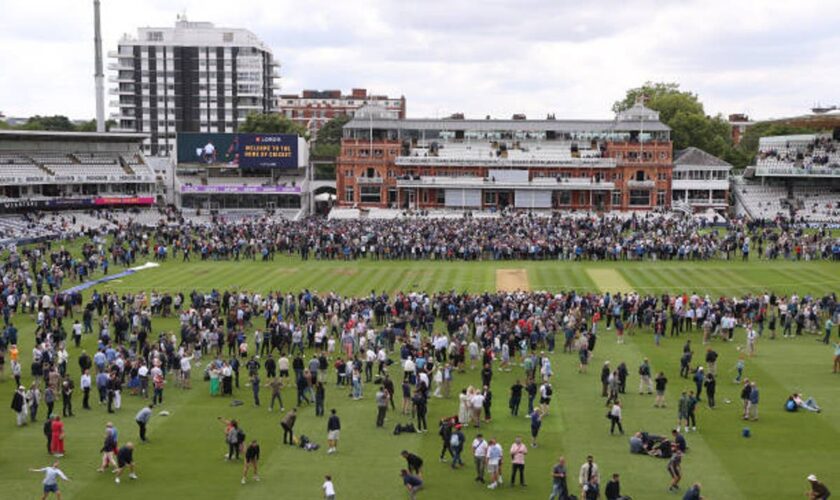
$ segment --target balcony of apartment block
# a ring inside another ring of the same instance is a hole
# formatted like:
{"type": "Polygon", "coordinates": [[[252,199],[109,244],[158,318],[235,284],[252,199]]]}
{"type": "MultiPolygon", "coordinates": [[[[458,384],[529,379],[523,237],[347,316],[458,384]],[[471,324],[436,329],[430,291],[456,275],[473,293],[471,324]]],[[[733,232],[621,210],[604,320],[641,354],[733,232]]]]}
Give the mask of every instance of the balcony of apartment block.
{"type": "Polygon", "coordinates": [[[112,63],[107,64],[106,69],[112,71],[117,71],[121,70],[128,71],[134,71],[134,66],[131,61],[125,60],[123,63],[123,61],[112,63]]]}
{"type": "Polygon", "coordinates": [[[132,108],[136,107],[134,100],[129,101],[111,100],[108,105],[112,108],[132,108]]]}

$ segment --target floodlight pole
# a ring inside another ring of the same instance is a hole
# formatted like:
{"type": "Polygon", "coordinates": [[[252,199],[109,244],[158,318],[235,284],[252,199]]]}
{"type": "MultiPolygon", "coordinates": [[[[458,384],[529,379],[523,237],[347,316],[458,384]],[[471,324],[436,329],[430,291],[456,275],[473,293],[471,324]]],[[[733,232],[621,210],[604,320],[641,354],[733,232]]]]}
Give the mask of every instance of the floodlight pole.
{"type": "Polygon", "coordinates": [[[102,54],[102,47],[100,17],[100,0],[94,0],[94,26],[95,64],[95,96],[96,118],[96,131],[101,133],[105,131],[104,102],[104,80],[102,54]]]}

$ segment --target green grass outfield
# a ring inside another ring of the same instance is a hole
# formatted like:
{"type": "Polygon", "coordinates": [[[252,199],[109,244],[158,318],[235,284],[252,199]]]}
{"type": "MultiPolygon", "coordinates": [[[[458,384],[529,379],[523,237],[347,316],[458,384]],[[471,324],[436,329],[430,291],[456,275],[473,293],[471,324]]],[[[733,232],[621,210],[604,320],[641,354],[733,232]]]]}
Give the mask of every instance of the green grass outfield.
{"type": "MultiPolygon", "coordinates": [[[[140,480],[114,484],[111,474],[96,474],[104,425],[109,419],[117,423],[121,442],[138,439],[134,416],[142,402],[125,394],[122,411],[113,417],[96,404],[90,412],[82,411],[79,390],[74,399],[77,416],[66,420],[67,452],[61,466],[73,481],[61,485],[66,498],[95,499],[119,495],[120,499],[177,498],[227,499],[234,498],[321,498],[322,475],[332,474],[340,499],[400,499],[406,496],[397,472],[405,464],[398,453],[405,448],[424,457],[426,488],[417,498],[547,498],[550,491],[550,467],[561,453],[569,460],[570,486],[576,486],[577,470],[587,454],[593,454],[605,477],[614,471],[622,474],[623,491],[637,499],[677,498],[667,492],[666,460],[629,455],[627,437],[609,437],[598,373],[603,360],[626,361],[631,373],[624,403],[625,431],[645,430],[665,435],[676,424],[676,401],[681,390],[693,386],[678,379],[678,360],[684,339],[667,339],[656,349],[650,331],[639,331],[624,345],[617,345],[609,332],[601,332],[588,375],[577,374],[577,356],[554,354],[555,396],[540,435],[541,447],[529,450],[526,462],[527,489],[507,486],[491,491],[474,483],[470,459],[465,470],[454,471],[436,460],[441,445],[434,423],[439,417],[457,413],[457,400],[430,400],[430,433],[396,436],[390,433],[400,416],[389,414],[385,430],[374,428],[373,385],[365,386],[365,399],[354,402],[329,382],[325,407],[337,407],[343,426],[338,455],[325,455],[326,420],[315,418],[313,407],[303,407],[296,429],[323,446],[314,454],[281,445],[280,414],[252,407],[250,390],[244,386],[236,393],[247,405],[231,409],[227,400],[209,398],[206,383],[196,380],[193,391],[182,391],[169,384],[164,407],[172,416],[152,418],[149,428],[150,444],[138,445],[135,454],[140,480]],[[262,449],[262,482],[239,485],[240,466],[222,460],[226,447],[217,416],[238,418],[249,437],[259,439],[262,449]],[[636,369],[643,356],[650,356],[654,370],[664,370],[669,378],[668,409],[653,409],[651,396],[638,396],[636,369]]],[[[840,265],[826,262],[634,262],[606,263],[528,262],[322,262],[282,258],[272,262],[171,262],[98,288],[120,291],[239,289],[264,291],[309,289],[356,295],[385,290],[495,290],[497,269],[525,269],[531,289],[597,291],[615,285],[653,293],[682,291],[731,296],[771,289],[779,293],[822,294],[840,289],[840,265]]],[[[760,340],[758,357],[747,362],[746,376],[757,381],[761,390],[760,421],[749,424],[754,437],[742,439],[737,386],[731,383],[738,345],[743,344],[743,331],[737,331],[738,343],[714,345],[720,354],[717,410],[698,409],[699,432],[686,434],[690,450],[683,461],[683,489],[696,480],[702,483],[706,499],[800,498],[807,486],[805,475],[815,473],[838,491],[840,400],[837,393],[840,376],[831,374],[832,351],[808,335],[795,340],[760,340]],[[785,413],[781,405],[793,390],[814,396],[824,409],[823,414],[785,413]]],[[[40,475],[26,471],[50,463],[40,423],[17,430],[9,405],[13,388],[7,376],[0,384],[5,409],[0,427],[0,498],[34,498],[40,496],[40,475]]],[[[508,388],[521,371],[494,374],[494,421],[483,429],[485,436],[500,438],[506,453],[515,435],[529,435],[528,419],[510,417],[506,410],[508,388]]],[[[24,373],[28,373],[32,344],[32,319],[18,316],[24,373]]],[[[454,389],[478,383],[478,371],[455,376],[454,389]]],[[[155,332],[176,329],[176,320],[154,319],[155,332]]],[[[78,385],[77,349],[70,347],[70,371],[78,385]]],[[[690,334],[699,359],[699,332],[690,334]]],[[[87,335],[83,343],[90,353],[96,342],[87,335]]],[[[287,409],[295,394],[283,391],[287,409]]],[[[476,434],[467,428],[468,442],[476,434]]]]}

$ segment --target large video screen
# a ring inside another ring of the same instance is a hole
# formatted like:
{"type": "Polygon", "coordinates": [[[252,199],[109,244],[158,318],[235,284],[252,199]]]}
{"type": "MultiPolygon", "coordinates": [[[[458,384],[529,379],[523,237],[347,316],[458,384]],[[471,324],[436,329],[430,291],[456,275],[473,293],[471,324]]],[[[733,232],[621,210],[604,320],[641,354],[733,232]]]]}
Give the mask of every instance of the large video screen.
{"type": "Polygon", "coordinates": [[[287,134],[243,134],[221,133],[179,133],[177,139],[177,159],[179,164],[201,164],[219,166],[266,169],[275,168],[298,168],[298,136],[287,134]]]}

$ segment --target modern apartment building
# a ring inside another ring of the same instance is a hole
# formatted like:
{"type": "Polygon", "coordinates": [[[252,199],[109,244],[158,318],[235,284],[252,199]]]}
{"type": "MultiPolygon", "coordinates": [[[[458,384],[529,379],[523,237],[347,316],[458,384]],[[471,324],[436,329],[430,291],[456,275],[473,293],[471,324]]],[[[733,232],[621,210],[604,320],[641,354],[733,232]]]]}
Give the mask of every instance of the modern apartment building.
{"type": "Polygon", "coordinates": [[[144,152],[149,155],[166,155],[174,151],[176,132],[236,132],[249,113],[267,113],[272,111],[279,65],[274,61],[270,48],[251,32],[244,29],[216,27],[209,22],[190,22],[180,16],[174,28],[138,28],[136,37],[126,36],[119,42],[117,51],[108,52],[109,59],[116,60],[107,67],[114,74],[108,79],[113,85],[109,93],[116,98],[109,105],[117,110],[110,117],[117,121],[117,131],[148,133],[150,138],[143,143],[144,152]]]}

